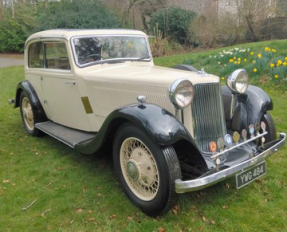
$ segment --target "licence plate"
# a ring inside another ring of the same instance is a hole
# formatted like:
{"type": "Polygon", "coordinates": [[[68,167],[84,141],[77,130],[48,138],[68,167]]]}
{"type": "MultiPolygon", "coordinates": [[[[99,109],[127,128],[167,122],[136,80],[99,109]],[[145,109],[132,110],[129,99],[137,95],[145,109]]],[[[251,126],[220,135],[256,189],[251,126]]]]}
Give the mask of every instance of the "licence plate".
{"type": "Polygon", "coordinates": [[[240,173],[236,175],[236,188],[238,189],[250,183],[256,179],[262,176],[267,173],[266,166],[266,162],[264,161],[259,164],[251,168],[240,173]]]}

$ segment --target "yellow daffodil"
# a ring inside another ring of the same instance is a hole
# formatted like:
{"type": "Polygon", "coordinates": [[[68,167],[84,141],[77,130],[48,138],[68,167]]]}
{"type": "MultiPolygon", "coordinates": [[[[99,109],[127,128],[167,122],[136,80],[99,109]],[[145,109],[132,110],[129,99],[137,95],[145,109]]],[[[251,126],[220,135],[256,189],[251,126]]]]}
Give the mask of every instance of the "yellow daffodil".
{"type": "Polygon", "coordinates": [[[244,62],[247,62],[247,59],[244,59],[244,62]]]}
{"type": "Polygon", "coordinates": [[[242,64],[240,63],[242,62],[238,62],[238,65],[242,64]]]}
{"type": "Polygon", "coordinates": [[[275,67],[275,64],[271,63],[270,66],[271,68],[275,67]]]}
{"type": "Polygon", "coordinates": [[[266,46],[265,49],[266,52],[270,49],[266,46]]]}
{"type": "Polygon", "coordinates": [[[250,52],[250,55],[254,55],[254,52],[250,52]]]}
{"type": "Polygon", "coordinates": [[[236,60],[236,57],[233,57],[233,60],[236,60]]]}
{"type": "Polygon", "coordinates": [[[277,63],[277,67],[278,67],[284,63],[280,60],[278,60],[277,63]]]}
{"type": "Polygon", "coordinates": [[[260,59],[262,58],[262,54],[259,53],[258,56],[259,60],[260,59]]]}
{"type": "Polygon", "coordinates": [[[241,62],[241,58],[238,58],[238,62],[241,62]]]}
{"type": "Polygon", "coordinates": [[[285,57],[285,61],[287,62],[287,57],[285,57]]]}
{"type": "Polygon", "coordinates": [[[275,75],[275,78],[278,79],[279,75],[275,75]]]}
{"type": "Polygon", "coordinates": [[[225,77],[220,78],[224,81],[225,79],[225,77]]]}
{"type": "Polygon", "coordinates": [[[235,60],[232,59],[230,59],[229,62],[231,63],[235,60]]]}
{"type": "Polygon", "coordinates": [[[255,64],[257,62],[254,60],[253,59],[252,64],[255,64]]]}
{"type": "Polygon", "coordinates": [[[255,73],[258,71],[257,68],[254,68],[253,71],[255,73]]]}
{"type": "Polygon", "coordinates": [[[277,52],[276,49],[272,49],[272,52],[275,53],[277,52]]]}
{"type": "Polygon", "coordinates": [[[287,62],[284,62],[283,65],[286,66],[287,66],[287,62]]]}
{"type": "Polygon", "coordinates": [[[234,64],[237,64],[237,61],[234,61],[234,64]]]}

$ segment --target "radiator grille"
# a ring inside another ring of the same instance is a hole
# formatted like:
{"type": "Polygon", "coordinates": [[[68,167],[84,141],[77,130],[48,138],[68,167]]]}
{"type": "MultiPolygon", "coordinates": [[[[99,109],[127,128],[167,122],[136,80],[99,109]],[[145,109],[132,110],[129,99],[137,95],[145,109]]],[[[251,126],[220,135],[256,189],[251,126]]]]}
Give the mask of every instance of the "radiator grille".
{"type": "Polygon", "coordinates": [[[218,138],[223,138],[226,133],[226,127],[224,115],[220,83],[209,83],[207,84],[199,84],[195,85],[195,95],[194,100],[192,105],[192,109],[194,133],[194,138],[199,148],[203,151],[209,151],[209,142],[213,141],[217,142],[218,138]]]}

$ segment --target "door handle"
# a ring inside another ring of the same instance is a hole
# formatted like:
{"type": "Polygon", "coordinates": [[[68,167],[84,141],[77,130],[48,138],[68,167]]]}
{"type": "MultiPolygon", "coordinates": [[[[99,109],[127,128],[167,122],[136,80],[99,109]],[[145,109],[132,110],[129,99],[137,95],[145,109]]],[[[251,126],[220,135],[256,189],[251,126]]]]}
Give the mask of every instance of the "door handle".
{"type": "Polygon", "coordinates": [[[67,85],[75,85],[77,83],[74,81],[69,81],[64,83],[67,85]]]}

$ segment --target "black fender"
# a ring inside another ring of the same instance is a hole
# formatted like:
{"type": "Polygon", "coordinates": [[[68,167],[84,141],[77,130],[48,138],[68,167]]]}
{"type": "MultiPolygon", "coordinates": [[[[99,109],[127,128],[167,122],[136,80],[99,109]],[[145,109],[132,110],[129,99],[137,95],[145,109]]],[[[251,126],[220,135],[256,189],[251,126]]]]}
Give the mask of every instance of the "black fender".
{"type": "Polygon", "coordinates": [[[14,108],[16,108],[20,106],[20,100],[21,92],[24,91],[28,94],[32,106],[33,112],[35,112],[36,120],[34,121],[39,122],[46,121],[47,119],[46,115],[39,99],[36,93],[36,92],[31,84],[28,80],[26,80],[19,83],[18,84],[16,90],[16,95],[15,99],[14,108]]]}
{"type": "Polygon", "coordinates": [[[236,95],[236,106],[234,111],[234,115],[232,119],[230,117],[231,98],[232,94],[229,88],[225,85],[221,87],[224,106],[225,116],[227,127],[229,129],[240,131],[243,129],[247,129],[250,124],[259,123],[263,115],[268,111],[273,109],[273,105],[272,101],[270,97],[266,92],[259,88],[255,86],[250,85],[247,90],[245,94],[236,95]]]}
{"type": "Polygon", "coordinates": [[[126,122],[130,122],[138,127],[144,132],[156,143],[160,146],[168,146],[173,144],[182,139],[186,140],[190,143],[197,149],[197,147],[193,139],[190,134],[181,122],[178,121],[171,113],[164,109],[156,105],[150,104],[146,104],[142,105],[136,104],[138,105],[131,105],[123,107],[112,112],[106,119],[97,135],[91,141],[87,141],[76,145],[75,148],[78,151],[85,154],[92,154],[96,152],[100,147],[109,137],[109,135],[114,134],[117,128],[121,125],[126,122]]]}

